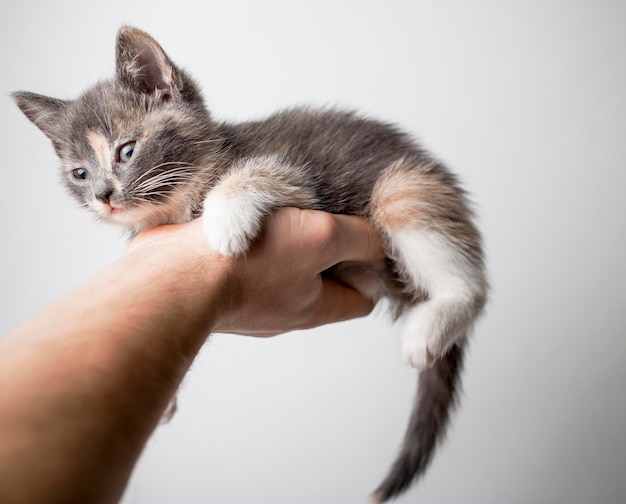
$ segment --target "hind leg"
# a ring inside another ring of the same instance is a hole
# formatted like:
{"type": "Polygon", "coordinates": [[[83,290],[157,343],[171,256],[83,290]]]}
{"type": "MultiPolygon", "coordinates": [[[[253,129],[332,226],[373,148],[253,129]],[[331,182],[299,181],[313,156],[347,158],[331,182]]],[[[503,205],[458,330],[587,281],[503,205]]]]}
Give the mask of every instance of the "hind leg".
{"type": "Polygon", "coordinates": [[[391,252],[409,288],[426,299],[409,308],[405,315],[405,325],[402,337],[402,354],[407,363],[420,369],[429,367],[463,336],[483,307],[486,296],[486,284],[479,235],[471,221],[471,213],[454,179],[443,167],[433,164],[419,164],[401,161],[388,169],[375,186],[372,199],[371,217],[389,240],[391,252]]]}
{"type": "Polygon", "coordinates": [[[396,252],[406,272],[414,282],[427,292],[427,300],[411,308],[406,315],[402,339],[402,354],[407,363],[420,369],[428,368],[464,335],[479,311],[483,296],[481,287],[471,266],[446,237],[436,232],[419,230],[403,230],[389,233],[396,252]]]}

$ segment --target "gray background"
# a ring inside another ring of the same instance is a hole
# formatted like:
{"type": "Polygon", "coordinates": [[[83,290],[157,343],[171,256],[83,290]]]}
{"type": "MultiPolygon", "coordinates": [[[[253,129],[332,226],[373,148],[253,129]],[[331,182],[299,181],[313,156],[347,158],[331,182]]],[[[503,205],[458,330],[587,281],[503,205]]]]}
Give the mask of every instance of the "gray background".
{"type": "MultiPolygon", "coordinates": [[[[476,329],[465,374],[464,399],[447,440],[421,484],[397,502],[554,503],[606,503],[626,501],[626,370],[625,259],[626,10],[624,2],[385,1],[243,2],[84,1],[34,2],[4,1],[0,10],[0,117],[2,251],[0,334],[5,334],[50,301],[123,252],[124,239],[120,230],[91,222],[60,189],[52,147],[6,97],[11,90],[25,89],[68,98],[113,70],[114,35],[123,22],[151,31],[175,60],[197,77],[217,118],[237,120],[258,117],[294,103],[336,104],[400,123],[458,171],[477,204],[486,239],[493,290],[488,312],[476,329]]],[[[185,382],[176,419],[156,433],[135,472],[124,503],[362,503],[392,460],[406,421],[415,375],[400,363],[396,329],[381,312],[365,319],[263,341],[218,335],[207,346],[185,382]]]]}

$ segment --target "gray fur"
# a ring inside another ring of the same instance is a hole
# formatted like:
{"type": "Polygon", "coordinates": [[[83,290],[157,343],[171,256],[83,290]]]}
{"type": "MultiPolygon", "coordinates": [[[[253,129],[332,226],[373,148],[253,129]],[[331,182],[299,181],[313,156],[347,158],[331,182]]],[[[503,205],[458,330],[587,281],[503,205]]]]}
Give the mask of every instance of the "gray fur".
{"type": "MultiPolygon", "coordinates": [[[[396,127],[363,117],[351,112],[298,108],[279,112],[264,120],[232,124],[212,120],[196,85],[186,73],[177,67],[150,36],[134,28],[123,28],[118,35],[116,78],[99,83],[75,100],[60,100],[22,91],[13,95],[19,108],[50,138],[61,161],[63,183],[82,205],[101,211],[102,203],[146,210],[135,218],[120,222],[134,233],[148,226],[189,220],[202,214],[204,199],[217,187],[236,184],[243,173],[267,195],[267,207],[290,205],[371,217],[386,238],[390,260],[370,265],[340,264],[333,271],[335,276],[357,287],[373,299],[388,298],[397,316],[433,298],[435,293],[412,277],[393,238],[395,229],[436,232],[461,265],[461,274],[468,277],[468,299],[442,306],[440,326],[446,335],[445,346],[437,350],[431,367],[420,372],[416,401],[402,449],[388,476],[373,495],[378,503],[398,496],[424,472],[446,428],[452,407],[456,404],[466,334],[485,304],[487,286],[481,241],[463,190],[452,173],[396,127]],[[119,160],[119,148],[135,141],[133,155],[127,163],[119,160]],[[74,172],[79,167],[89,172],[85,180],[77,179],[74,172]]],[[[259,230],[252,225],[244,238],[250,241],[259,230]]],[[[408,252],[419,255],[420,249],[408,252]]]]}

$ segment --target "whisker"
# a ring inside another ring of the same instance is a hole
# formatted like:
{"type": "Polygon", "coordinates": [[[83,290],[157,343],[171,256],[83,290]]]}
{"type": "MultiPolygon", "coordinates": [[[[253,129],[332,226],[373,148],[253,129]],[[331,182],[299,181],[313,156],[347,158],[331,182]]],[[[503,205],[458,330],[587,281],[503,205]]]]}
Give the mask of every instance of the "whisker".
{"type": "Polygon", "coordinates": [[[154,204],[155,202],[147,197],[150,196],[161,196],[168,199],[172,200],[176,200],[175,199],[171,194],[165,192],[159,191],[155,192],[146,193],[135,195],[136,198],[142,201],[148,202],[154,204]]]}
{"type": "Polygon", "coordinates": [[[193,142],[194,145],[206,144],[215,143],[220,143],[225,141],[229,139],[226,137],[222,138],[212,139],[197,141],[193,142]]]}
{"type": "Polygon", "coordinates": [[[156,174],[151,178],[149,178],[141,182],[142,183],[161,177],[175,176],[180,175],[186,175],[188,176],[194,173],[194,170],[192,170],[188,167],[182,167],[178,168],[172,169],[164,172],[160,172],[156,174]]]}
{"type": "Polygon", "coordinates": [[[135,179],[134,183],[137,183],[155,171],[165,166],[175,165],[181,168],[191,167],[195,166],[191,163],[185,162],[164,162],[149,169],[145,172],[135,179]]]}
{"type": "Polygon", "coordinates": [[[169,202],[177,203],[178,206],[184,206],[184,202],[181,202],[181,200],[174,197],[171,193],[162,191],[154,191],[154,192],[134,194],[134,200],[139,201],[143,201],[150,205],[157,205],[164,202],[152,199],[156,196],[164,199],[169,200],[169,202]]]}
{"type": "Polygon", "coordinates": [[[157,178],[147,180],[138,185],[132,187],[133,190],[137,191],[141,191],[145,192],[153,188],[159,188],[167,185],[174,186],[180,185],[186,183],[191,179],[190,174],[182,174],[169,174],[166,176],[160,176],[157,178]]]}

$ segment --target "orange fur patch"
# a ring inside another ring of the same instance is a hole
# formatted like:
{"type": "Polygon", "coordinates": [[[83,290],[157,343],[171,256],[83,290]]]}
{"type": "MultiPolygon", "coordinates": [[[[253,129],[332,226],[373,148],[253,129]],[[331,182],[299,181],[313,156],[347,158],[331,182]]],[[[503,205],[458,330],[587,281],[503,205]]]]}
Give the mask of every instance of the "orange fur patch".
{"type": "Polygon", "coordinates": [[[379,227],[390,232],[410,229],[433,230],[446,236],[466,249],[480,250],[480,236],[472,221],[472,212],[467,201],[461,191],[445,180],[448,175],[433,163],[416,164],[401,160],[389,167],[378,180],[373,190],[370,209],[372,218],[379,227]]]}
{"type": "Polygon", "coordinates": [[[86,134],[86,138],[88,143],[93,150],[99,163],[101,168],[107,172],[111,171],[111,148],[108,140],[102,135],[90,129],[86,134]]]}
{"type": "Polygon", "coordinates": [[[436,180],[425,175],[431,165],[412,166],[402,160],[389,167],[377,182],[374,188],[372,198],[372,216],[379,225],[391,231],[403,229],[410,227],[421,227],[432,212],[428,210],[432,205],[431,200],[439,189],[436,180]]]}

